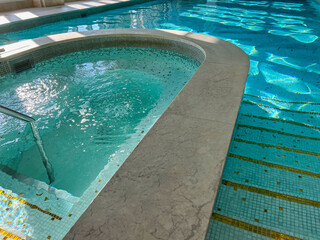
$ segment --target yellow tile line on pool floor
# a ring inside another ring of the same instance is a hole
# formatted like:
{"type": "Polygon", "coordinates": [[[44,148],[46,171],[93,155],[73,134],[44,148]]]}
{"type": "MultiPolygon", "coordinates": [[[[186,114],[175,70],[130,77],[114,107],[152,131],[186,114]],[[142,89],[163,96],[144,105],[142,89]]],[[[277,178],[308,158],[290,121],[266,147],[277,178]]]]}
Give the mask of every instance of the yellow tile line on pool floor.
{"type": "Polygon", "coordinates": [[[294,113],[300,113],[316,115],[320,115],[320,112],[316,112],[302,111],[294,110],[283,108],[276,106],[270,106],[266,105],[253,102],[245,100],[243,101],[242,102],[242,103],[251,105],[255,105],[259,107],[263,107],[268,108],[277,109],[283,111],[294,113]]]}
{"type": "Polygon", "coordinates": [[[262,147],[263,148],[265,147],[279,149],[277,150],[282,150],[292,152],[303,154],[319,157],[320,157],[320,154],[318,153],[308,151],[297,149],[290,148],[281,146],[274,145],[262,143],[250,141],[242,139],[235,138],[234,141],[239,142],[250,144],[254,144],[262,147]]]}
{"type": "Polygon", "coordinates": [[[15,240],[25,240],[25,239],[20,237],[5,230],[1,228],[0,229],[0,234],[4,235],[5,237],[2,239],[4,240],[9,238],[15,240]]]}
{"type": "Polygon", "coordinates": [[[5,196],[9,199],[15,200],[19,201],[21,204],[24,204],[28,206],[33,209],[35,209],[45,214],[49,215],[54,218],[58,220],[59,220],[63,219],[57,215],[45,210],[44,210],[37,206],[28,202],[26,202],[26,200],[14,197],[4,192],[6,191],[1,190],[0,193],[0,195],[4,195],[5,196]]]}
{"type": "Polygon", "coordinates": [[[278,122],[287,123],[295,125],[309,128],[314,129],[320,130],[320,127],[315,126],[302,123],[296,122],[290,120],[286,120],[277,118],[272,118],[259,116],[248,114],[244,114],[240,113],[240,115],[247,117],[260,119],[263,120],[268,120],[278,122]]]}
{"type": "Polygon", "coordinates": [[[284,234],[268,229],[261,227],[248,223],[238,220],[228,217],[216,213],[212,213],[212,214],[211,218],[214,220],[219,221],[226,224],[248,231],[277,240],[302,240],[302,239],[288,235],[284,234]]]}
{"type": "Polygon", "coordinates": [[[320,178],[320,174],[307,171],[290,167],[289,167],[282,165],[276,164],[255,159],[244,156],[234,154],[230,153],[228,156],[239,159],[245,161],[250,162],[261,165],[274,168],[280,169],[286,171],[297,173],[313,177],[318,178],[320,178]]]}
{"type": "Polygon", "coordinates": [[[265,131],[266,132],[270,132],[287,136],[292,137],[301,138],[310,140],[314,140],[319,141],[320,139],[320,138],[311,137],[299,135],[288,133],[280,131],[279,131],[272,129],[265,128],[249,125],[242,124],[238,124],[237,127],[238,128],[247,128],[255,130],[265,131]]]}
{"type": "Polygon", "coordinates": [[[303,198],[293,196],[276,192],[271,191],[269,190],[251,186],[246,185],[233,182],[225,180],[222,180],[222,184],[227,186],[232,187],[236,190],[239,189],[263,195],[280,199],[297,203],[311,206],[320,208],[320,202],[303,198]]]}
{"type": "Polygon", "coordinates": [[[275,101],[280,102],[288,103],[297,104],[303,104],[316,105],[320,105],[320,103],[314,102],[304,102],[290,101],[282,100],[271,98],[266,97],[262,96],[257,96],[249,94],[245,94],[243,95],[248,96],[262,99],[267,100],[275,101]]]}

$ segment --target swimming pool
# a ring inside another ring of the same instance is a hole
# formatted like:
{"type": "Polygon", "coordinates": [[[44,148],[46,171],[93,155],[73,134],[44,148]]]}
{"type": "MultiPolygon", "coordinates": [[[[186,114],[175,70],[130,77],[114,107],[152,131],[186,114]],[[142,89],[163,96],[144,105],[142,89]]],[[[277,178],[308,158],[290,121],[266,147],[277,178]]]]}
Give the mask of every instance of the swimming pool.
{"type": "Polygon", "coordinates": [[[319,188],[319,177],[317,173],[320,169],[318,144],[319,124],[319,77],[320,71],[319,60],[320,30],[319,7],[310,1],[190,1],[156,1],[132,7],[115,10],[86,17],[42,26],[33,29],[0,35],[2,44],[23,39],[27,39],[60,32],[83,31],[115,27],[140,28],[164,28],[209,34],[232,42],[244,50],[250,56],[251,66],[232,146],[231,146],[209,229],[207,239],[228,239],[236,237],[242,239],[264,239],[263,231],[270,237],[278,233],[305,239],[319,239],[319,209],[320,195],[314,190],[319,188]]]}
{"type": "Polygon", "coordinates": [[[34,239],[45,239],[49,236],[53,239],[60,239],[67,233],[61,230],[62,219],[70,222],[72,216],[75,221],[97,195],[157,120],[200,65],[198,61],[184,55],[166,50],[134,47],[118,48],[114,47],[81,51],[53,58],[36,64],[34,68],[16,75],[11,73],[0,78],[0,94],[3,104],[34,117],[37,122],[48,159],[52,164],[56,179],[50,186],[44,186],[49,182],[37,148],[34,144],[29,126],[22,122],[1,114],[0,140],[1,148],[1,166],[14,172],[15,178],[9,178],[0,171],[1,187],[0,197],[5,203],[0,207],[1,215],[0,224],[19,231],[34,239]],[[38,210],[38,214],[31,211],[28,207],[38,210]]]}

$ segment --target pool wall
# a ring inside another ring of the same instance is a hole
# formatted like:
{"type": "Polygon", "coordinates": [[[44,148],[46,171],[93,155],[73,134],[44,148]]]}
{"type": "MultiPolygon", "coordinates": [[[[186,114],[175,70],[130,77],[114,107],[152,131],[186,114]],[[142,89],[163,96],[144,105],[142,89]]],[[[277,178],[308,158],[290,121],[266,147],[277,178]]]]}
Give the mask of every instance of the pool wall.
{"type": "MultiPolygon", "coordinates": [[[[93,202],[63,239],[204,239],[223,170],[245,85],[249,67],[249,60],[246,54],[239,48],[230,43],[214,37],[194,33],[168,30],[134,29],[113,29],[78,33],[67,33],[24,41],[4,46],[6,51],[0,55],[1,63],[0,67],[2,75],[13,71],[13,63],[30,58],[32,64],[57,55],[86,49],[106,47],[127,46],[159,48],[179,52],[194,58],[202,63],[198,70],[190,80],[108,183],[100,192],[93,202]]],[[[59,231],[68,231],[76,219],[63,219],[64,223],[59,231]]],[[[79,216],[84,209],[73,209],[73,216],[79,216]]],[[[97,194],[93,187],[86,192],[87,196],[97,194]]]]}
{"type": "Polygon", "coordinates": [[[112,30],[109,31],[100,30],[94,31],[82,33],[61,34],[29,40],[3,46],[6,52],[0,53],[0,76],[13,72],[16,72],[18,66],[19,70],[24,65],[32,67],[35,63],[43,61],[50,58],[69,53],[74,52],[91,49],[118,47],[137,47],[158,48],[178,52],[194,58],[200,62],[203,62],[205,58],[205,53],[200,47],[190,42],[186,42],[185,40],[172,39],[168,38],[164,41],[160,36],[138,33],[131,35],[126,34],[126,31],[112,30]]]}
{"type": "Polygon", "coordinates": [[[133,5],[150,1],[152,0],[105,0],[100,2],[92,1],[80,1],[67,3],[63,6],[59,6],[43,8],[35,8],[23,9],[16,11],[0,13],[0,34],[17,31],[29,28],[32,28],[41,25],[75,18],[79,18],[84,17],[88,15],[106,11],[114,9],[133,5]],[[21,19],[17,16],[22,16],[21,19]]]}

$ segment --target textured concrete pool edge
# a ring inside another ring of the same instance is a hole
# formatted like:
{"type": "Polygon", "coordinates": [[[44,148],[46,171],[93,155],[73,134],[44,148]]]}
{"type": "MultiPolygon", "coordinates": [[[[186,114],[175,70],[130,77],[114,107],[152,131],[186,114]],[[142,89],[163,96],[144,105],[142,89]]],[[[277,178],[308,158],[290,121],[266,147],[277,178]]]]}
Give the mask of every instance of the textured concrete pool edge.
{"type": "Polygon", "coordinates": [[[150,1],[152,0],[91,0],[85,1],[76,1],[63,4],[65,5],[43,8],[33,8],[23,9],[12,11],[0,13],[0,34],[8,32],[23,30],[23,29],[30,28],[45,24],[68,19],[77,18],[91,14],[128,6],[150,1]]]}
{"type": "Polygon", "coordinates": [[[249,67],[249,59],[241,49],[224,41],[210,36],[186,32],[163,30],[114,29],[77,33],[69,33],[50,36],[16,43],[4,46],[6,51],[0,55],[2,64],[29,56],[40,56],[35,62],[45,60],[43,53],[54,52],[54,56],[83,49],[111,46],[127,46],[154,47],[177,51],[194,57],[203,62],[198,70],[118,171],[93,202],[64,239],[204,239],[221,177],[244,88],[249,67]],[[106,41],[109,37],[113,41],[106,41]]]}

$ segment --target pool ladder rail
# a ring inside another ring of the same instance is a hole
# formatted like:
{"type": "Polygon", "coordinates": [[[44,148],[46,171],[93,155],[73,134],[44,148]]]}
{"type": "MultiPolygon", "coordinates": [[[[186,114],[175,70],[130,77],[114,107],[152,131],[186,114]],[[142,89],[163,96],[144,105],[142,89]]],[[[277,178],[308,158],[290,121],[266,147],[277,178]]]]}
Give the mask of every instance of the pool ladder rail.
{"type": "Polygon", "coordinates": [[[21,113],[5,107],[1,105],[0,106],[0,113],[10,116],[29,123],[31,127],[34,138],[41,155],[43,164],[45,168],[46,169],[50,184],[55,180],[54,173],[54,169],[53,171],[52,165],[49,161],[44,150],[41,138],[37,127],[35,123],[35,119],[31,117],[21,113]]]}

